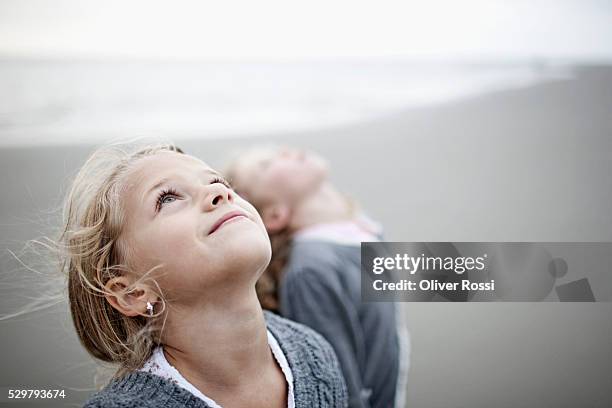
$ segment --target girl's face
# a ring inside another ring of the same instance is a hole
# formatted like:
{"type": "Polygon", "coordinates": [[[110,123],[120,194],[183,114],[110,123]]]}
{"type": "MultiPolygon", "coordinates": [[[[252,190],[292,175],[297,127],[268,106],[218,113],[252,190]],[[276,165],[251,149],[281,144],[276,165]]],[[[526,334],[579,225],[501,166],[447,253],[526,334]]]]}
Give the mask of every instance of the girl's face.
{"type": "Polygon", "coordinates": [[[127,263],[141,273],[162,264],[153,274],[164,293],[186,302],[228,293],[231,288],[240,286],[253,285],[270,260],[271,253],[269,239],[262,221],[254,207],[235,193],[221,176],[203,162],[193,157],[173,152],[162,152],[138,161],[127,179],[124,202],[126,218],[122,235],[123,247],[127,247],[127,263]]]}
{"type": "Polygon", "coordinates": [[[325,160],[316,154],[304,150],[285,147],[278,148],[255,149],[242,157],[237,167],[236,172],[241,185],[247,185],[248,195],[256,203],[265,205],[279,203],[283,203],[289,206],[294,206],[317,189],[326,178],[328,169],[325,160]]]}

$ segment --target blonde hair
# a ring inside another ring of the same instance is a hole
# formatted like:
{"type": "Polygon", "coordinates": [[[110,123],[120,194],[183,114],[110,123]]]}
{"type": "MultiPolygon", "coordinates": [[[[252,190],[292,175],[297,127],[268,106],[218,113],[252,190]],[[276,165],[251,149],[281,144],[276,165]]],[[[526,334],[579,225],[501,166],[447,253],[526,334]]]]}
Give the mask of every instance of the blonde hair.
{"type": "MultiPolygon", "coordinates": [[[[141,146],[124,144],[105,147],[94,152],[81,168],[74,180],[65,201],[61,236],[57,242],[60,256],[60,267],[67,277],[69,308],[78,337],[88,353],[97,359],[118,366],[113,378],[120,377],[141,366],[151,354],[159,339],[164,324],[157,319],[141,316],[128,317],[112,307],[104,296],[118,293],[107,290],[104,285],[114,276],[135,273],[128,263],[130,248],[120,239],[125,218],[121,199],[125,186],[125,176],[139,159],[164,151],[183,153],[180,149],[171,144],[141,146]]],[[[150,270],[138,278],[135,283],[148,279],[157,289],[164,308],[155,315],[161,316],[165,309],[165,301],[159,287],[153,279],[148,277],[150,270]]],[[[134,287],[130,286],[122,289],[123,294],[131,292],[134,287]]]]}

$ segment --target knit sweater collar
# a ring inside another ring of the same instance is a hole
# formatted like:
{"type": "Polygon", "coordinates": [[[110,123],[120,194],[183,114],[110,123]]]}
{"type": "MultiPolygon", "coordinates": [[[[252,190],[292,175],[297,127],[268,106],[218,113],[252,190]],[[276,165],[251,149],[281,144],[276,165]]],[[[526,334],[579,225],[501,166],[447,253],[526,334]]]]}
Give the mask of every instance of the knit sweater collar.
{"type": "Polygon", "coordinates": [[[169,381],[159,376],[140,371],[134,371],[124,376],[120,379],[114,381],[109,384],[109,392],[126,392],[132,394],[137,394],[139,399],[146,400],[154,400],[158,401],[165,406],[182,406],[192,408],[211,408],[205,402],[188,391],[169,381]]]}
{"type": "MultiPolygon", "coordinates": [[[[183,388],[159,376],[141,371],[135,371],[113,381],[108,385],[109,391],[137,395],[144,400],[155,400],[169,406],[183,406],[193,408],[211,408],[204,401],[183,388]]],[[[279,323],[279,317],[268,311],[264,311],[268,329],[278,341],[279,345],[286,357],[294,377],[294,393],[296,406],[310,406],[306,403],[311,397],[311,391],[307,388],[312,376],[319,377],[320,373],[310,365],[311,358],[305,354],[305,348],[296,341],[295,334],[279,323]]],[[[320,379],[326,381],[325,377],[320,379]]]]}

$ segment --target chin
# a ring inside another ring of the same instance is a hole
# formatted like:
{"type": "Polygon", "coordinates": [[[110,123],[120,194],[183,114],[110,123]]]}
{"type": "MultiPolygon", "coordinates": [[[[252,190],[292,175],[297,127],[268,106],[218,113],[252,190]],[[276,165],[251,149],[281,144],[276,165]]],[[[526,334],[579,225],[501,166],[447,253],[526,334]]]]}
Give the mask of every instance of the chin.
{"type": "Polygon", "coordinates": [[[227,244],[227,249],[225,252],[225,258],[228,263],[228,267],[234,270],[252,274],[254,279],[258,277],[269,263],[271,258],[271,248],[268,236],[261,233],[261,231],[245,232],[240,237],[227,244]]]}

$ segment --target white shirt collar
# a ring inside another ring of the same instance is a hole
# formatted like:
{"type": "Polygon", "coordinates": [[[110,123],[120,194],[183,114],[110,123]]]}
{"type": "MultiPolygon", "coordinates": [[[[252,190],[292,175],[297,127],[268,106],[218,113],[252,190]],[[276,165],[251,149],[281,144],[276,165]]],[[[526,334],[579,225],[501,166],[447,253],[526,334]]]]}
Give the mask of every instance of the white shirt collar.
{"type": "Polygon", "coordinates": [[[354,220],[318,224],[299,230],[293,236],[293,241],[321,241],[353,246],[360,246],[361,242],[373,242],[380,241],[380,236],[382,233],[382,226],[378,223],[372,220],[363,214],[359,214],[354,220]]]}
{"type": "MultiPolygon", "coordinates": [[[[162,347],[158,346],[154,351],[152,355],[139,371],[144,371],[164,378],[187,390],[197,397],[201,399],[212,408],[223,408],[217,403],[205,395],[182,376],[178,370],[169,363],[165,357],[162,347]]],[[[288,388],[288,408],[295,408],[295,403],[293,383],[293,375],[287,360],[279,344],[270,331],[268,329],[267,335],[270,348],[285,377],[288,388]]]]}

